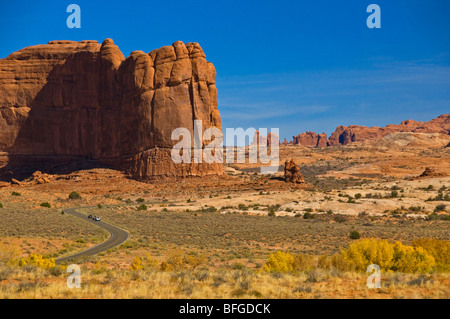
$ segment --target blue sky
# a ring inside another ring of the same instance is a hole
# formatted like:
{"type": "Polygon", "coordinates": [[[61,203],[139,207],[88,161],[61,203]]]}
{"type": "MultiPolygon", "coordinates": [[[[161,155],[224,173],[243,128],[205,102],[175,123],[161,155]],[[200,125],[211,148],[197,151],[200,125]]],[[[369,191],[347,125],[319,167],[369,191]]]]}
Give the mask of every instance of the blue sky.
{"type": "Polygon", "coordinates": [[[387,0],[247,1],[243,0],[133,1],[9,1],[1,0],[0,7],[0,58],[29,45],[42,44],[52,40],[99,40],[112,38],[126,56],[133,50],[149,51],[176,41],[199,42],[203,48],[209,61],[213,62],[217,70],[218,99],[224,127],[279,127],[282,139],[308,130],[330,133],[339,125],[357,124],[382,126],[408,119],[427,121],[450,110],[450,0],[387,0]],[[71,2],[81,6],[81,29],[68,29],[66,8],[71,2]],[[366,8],[373,2],[381,7],[381,29],[368,29],[366,8]]]}

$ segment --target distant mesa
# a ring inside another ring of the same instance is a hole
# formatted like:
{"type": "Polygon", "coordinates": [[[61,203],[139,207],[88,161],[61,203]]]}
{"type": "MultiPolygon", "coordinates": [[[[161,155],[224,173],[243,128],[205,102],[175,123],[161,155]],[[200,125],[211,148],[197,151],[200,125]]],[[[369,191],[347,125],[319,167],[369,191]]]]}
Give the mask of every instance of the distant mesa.
{"type": "Polygon", "coordinates": [[[318,134],[314,132],[305,132],[293,137],[293,141],[289,142],[285,139],[282,145],[300,145],[308,147],[320,147],[346,145],[356,142],[365,143],[379,140],[389,134],[396,133],[437,133],[446,135],[450,135],[450,114],[444,114],[427,122],[410,120],[404,121],[397,125],[391,124],[384,127],[370,127],[354,125],[348,126],[338,126],[328,139],[325,133],[318,134]]]}
{"type": "Polygon", "coordinates": [[[52,41],[47,44],[28,47],[13,53],[0,61],[0,165],[3,173],[29,173],[47,170],[71,164],[75,169],[87,163],[106,166],[124,171],[133,178],[141,180],[168,177],[200,176],[222,174],[222,164],[193,163],[174,164],[171,158],[171,149],[178,141],[171,141],[171,133],[175,128],[184,127],[193,132],[194,120],[202,120],[203,131],[213,126],[221,129],[221,120],[217,100],[217,89],[215,85],[216,70],[211,62],[207,62],[204,52],[198,43],[184,43],[180,41],[150,52],[134,51],[127,59],[111,39],[105,39],[101,45],[96,41],[52,41]]]}

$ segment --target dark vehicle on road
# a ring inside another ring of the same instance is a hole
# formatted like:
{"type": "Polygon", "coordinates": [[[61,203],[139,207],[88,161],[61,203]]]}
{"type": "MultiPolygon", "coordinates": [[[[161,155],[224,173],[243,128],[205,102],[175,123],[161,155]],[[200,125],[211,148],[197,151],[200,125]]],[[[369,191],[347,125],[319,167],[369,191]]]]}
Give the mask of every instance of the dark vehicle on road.
{"type": "Polygon", "coordinates": [[[90,218],[90,219],[94,217],[91,215],[89,215],[88,218],[90,218]]]}

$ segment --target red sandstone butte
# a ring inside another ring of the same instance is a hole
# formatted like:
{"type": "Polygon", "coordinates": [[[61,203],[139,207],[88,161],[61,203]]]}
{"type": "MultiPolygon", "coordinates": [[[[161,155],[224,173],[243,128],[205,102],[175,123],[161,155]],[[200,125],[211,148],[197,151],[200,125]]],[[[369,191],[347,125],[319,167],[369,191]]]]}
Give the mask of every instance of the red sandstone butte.
{"type": "Polygon", "coordinates": [[[11,54],[0,61],[0,166],[5,166],[10,171],[27,168],[32,171],[77,159],[88,160],[122,170],[134,178],[143,180],[164,177],[180,177],[222,174],[222,165],[202,163],[196,164],[174,164],[171,158],[171,149],[178,141],[171,141],[171,131],[180,127],[189,129],[193,137],[194,120],[202,120],[202,130],[212,127],[221,128],[221,121],[217,100],[217,89],[215,85],[216,70],[211,62],[207,62],[204,52],[198,43],[185,44],[180,41],[150,52],[134,51],[126,59],[112,39],[106,39],[101,45],[96,41],[52,41],[47,44],[28,47],[11,54]]]}

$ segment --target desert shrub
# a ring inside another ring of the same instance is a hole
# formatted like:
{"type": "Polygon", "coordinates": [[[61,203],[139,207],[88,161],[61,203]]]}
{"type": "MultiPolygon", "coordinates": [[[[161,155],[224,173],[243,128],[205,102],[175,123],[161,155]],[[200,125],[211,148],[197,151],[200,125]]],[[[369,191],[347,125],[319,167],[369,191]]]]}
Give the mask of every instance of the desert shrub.
{"type": "Polygon", "coordinates": [[[363,196],[359,193],[355,194],[355,199],[359,199],[363,196]]]}
{"type": "Polygon", "coordinates": [[[427,215],[426,220],[435,221],[435,220],[439,220],[440,218],[440,217],[436,212],[432,212],[434,213],[427,215]]]}
{"type": "Polygon", "coordinates": [[[232,266],[232,269],[237,270],[241,270],[245,268],[245,266],[241,263],[236,262],[236,264],[235,262],[232,266]]]}
{"type": "Polygon", "coordinates": [[[20,252],[18,248],[13,246],[8,245],[0,244],[0,262],[8,265],[14,263],[16,259],[20,252]]]}
{"type": "Polygon", "coordinates": [[[138,256],[136,256],[133,261],[133,262],[130,267],[132,269],[130,270],[135,270],[135,271],[139,270],[143,270],[144,267],[143,266],[141,260],[138,256]]]}
{"type": "Polygon", "coordinates": [[[100,210],[101,208],[102,210],[103,206],[102,204],[98,204],[97,206],[100,210]]]}
{"type": "Polygon", "coordinates": [[[421,247],[434,258],[436,263],[435,270],[439,272],[450,272],[450,240],[439,240],[431,238],[423,238],[412,241],[412,245],[415,247],[421,247]]]}
{"type": "Polygon", "coordinates": [[[358,217],[363,218],[369,216],[369,214],[367,212],[363,211],[364,212],[360,212],[358,215],[358,217]]]}
{"type": "Polygon", "coordinates": [[[145,201],[146,200],[142,198],[138,198],[137,200],[136,198],[136,202],[140,203],[144,203],[145,201]]]}
{"type": "Polygon", "coordinates": [[[148,253],[145,261],[146,263],[146,267],[151,269],[155,269],[157,268],[159,264],[158,261],[152,258],[151,257],[148,253]]]}
{"type": "Polygon", "coordinates": [[[314,265],[314,257],[310,255],[306,254],[299,254],[294,256],[293,266],[293,270],[298,271],[309,271],[314,265]]]}
{"type": "Polygon", "coordinates": [[[207,262],[207,258],[203,255],[197,256],[198,255],[187,254],[181,251],[177,250],[178,251],[171,252],[165,261],[161,262],[160,267],[161,271],[175,271],[188,269],[193,270],[199,266],[204,264],[207,262]]]}
{"type": "Polygon", "coordinates": [[[276,214],[274,209],[269,209],[268,216],[271,217],[275,217],[276,215],[276,214]]]}
{"type": "Polygon", "coordinates": [[[74,191],[69,194],[69,199],[81,199],[81,195],[78,192],[74,191]]]}
{"type": "Polygon", "coordinates": [[[303,216],[303,219],[313,219],[315,218],[314,214],[313,214],[309,212],[305,212],[303,216]]]}
{"type": "Polygon", "coordinates": [[[277,252],[270,254],[267,262],[264,264],[263,269],[265,271],[282,273],[298,271],[308,271],[312,269],[315,265],[315,259],[313,255],[303,254],[293,255],[287,252],[277,251],[277,252]]]}
{"type": "Polygon", "coordinates": [[[326,255],[320,255],[317,262],[318,267],[324,269],[330,269],[332,265],[331,258],[330,256],[326,255]]]}
{"type": "Polygon", "coordinates": [[[420,212],[422,209],[422,207],[418,206],[410,206],[408,210],[412,212],[420,212]]]}
{"type": "Polygon", "coordinates": [[[239,204],[238,207],[239,210],[247,211],[248,209],[248,207],[244,204],[239,204]]]}
{"type": "Polygon", "coordinates": [[[1,202],[0,204],[0,208],[3,208],[3,204],[1,202]]]}
{"type": "Polygon", "coordinates": [[[341,223],[345,222],[349,219],[346,216],[342,215],[338,214],[340,215],[336,215],[334,218],[334,221],[341,223]]]}
{"type": "Polygon", "coordinates": [[[202,208],[202,211],[207,212],[217,212],[217,208],[213,206],[210,206],[206,208],[202,208]]]}
{"type": "Polygon", "coordinates": [[[54,258],[43,258],[43,256],[38,254],[33,253],[28,256],[28,257],[19,259],[18,262],[19,267],[23,267],[29,265],[30,265],[46,269],[49,269],[56,266],[54,258]]]}
{"type": "Polygon", "coordinates": [[[361,236],[359,232],[355,230],[353,231],[351,231],[349,237],[351,238],[349,239],[357,240],[355,239],[360,239],[361,236]]]}
{"type": "Polygon", "coordinates": [[[278,251],[270,254],[267,262],[263,265],[263,270],[269,272],[291,272],[294,270],[294,266],[295,256],[288,253],[289,252],[278,251]]]}
{"type": "Polygon", "coordinates": [[[13,196],[21,196],[21,193],[14,191],[10,194],[13,196]]]}
{"type": "Polygon", "coordinates": [[[437,205],[434,210],[434,212],[438,212],[445,211],[446,207],[446,205],[444,204],[439,204],[441,205],[437,205]]]}
{"type": "Polygon", "coordinates": [[[138,211],[147,210],[147,205],[143,204],[142,204],[139,206],[138,207],[137,209],[138,211]]]}
{"type": "Polygon", "coordinates": [[[45,202],[43,203],[39,206],[47,208],[51,208],[51,204],[47,203],[49,202],[45,202]]]}

